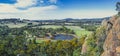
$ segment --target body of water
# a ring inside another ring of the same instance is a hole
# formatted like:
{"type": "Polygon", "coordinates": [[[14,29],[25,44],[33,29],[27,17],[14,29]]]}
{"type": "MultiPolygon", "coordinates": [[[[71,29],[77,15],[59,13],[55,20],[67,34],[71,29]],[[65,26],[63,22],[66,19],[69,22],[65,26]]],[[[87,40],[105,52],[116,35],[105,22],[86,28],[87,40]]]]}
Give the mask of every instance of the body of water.
{"type": "Polygon", "coordinates": [[[54,39],[57,40],[70,40],[74,38],[73,36],[69,35],[57,34],[58,35],[54,36],[54,39]]]}

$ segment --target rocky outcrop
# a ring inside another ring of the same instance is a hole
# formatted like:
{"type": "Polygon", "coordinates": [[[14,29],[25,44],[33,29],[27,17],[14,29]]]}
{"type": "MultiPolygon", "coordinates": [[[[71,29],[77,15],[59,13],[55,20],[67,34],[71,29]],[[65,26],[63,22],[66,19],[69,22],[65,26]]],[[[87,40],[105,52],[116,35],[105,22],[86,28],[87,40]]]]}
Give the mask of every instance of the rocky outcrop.
{"type": "Polygon", "coordinates": [[[83,45],[82,46],[81,54],[83,54],[87,52],[87,47],[88,49],[87,44],[87,42],[85,38],[85,41],[83,45]]]}
{"type": "Polygon", "coordinates": [[[100,56],[120,56],[120,3],[119,1],[116,5],[117,9],[116,9],[118,12],[118,14],[114,16],[109,20],[107,21],[106,30],[107,28],[106,32],[107,36],[103,46],[104,51],[102,55],[100,56]]]}
{"type": "Polygon", "coordinates": [[[107,36],[104,43],[103,47],[104,51],[102,55],[100,56],[120,56],[120,17],[116,15],[114,16],[109,20],[105,22],[107,22],[106,27],[106,32],[107,36]]]}
{"type": "Polygon", "coordinates": [[[120,3],[119,1],[116,5],[117,9],[116,9],[118,12],[118,14],[114,16],[113,16],[108,20],[103,20],[102,25],[103,26],[99,27],[93,35],[90,35],[93,37],[88,36],[86,39],[86,40],[83,45],[82,48],[81,52],[82,56],[120,56],[120,3]]]}
{"type": "Polygon", "coordinates": [[[116,15],[110,18],[112,19],[109,20],[105,20],[102,22],[102,26],[97,29],[94,35],[93,34],[91,38],[90,36],[86,38],[86,40],[83,45],[82,47],[81,54],[88,54],[90,56],[90,55],[93,56],[97,56],[95,55],[102,56],[120,56],[120,16],[118,15],[116,15]],[[90,40],[92,39],[95,41],[90,40]],[[95,46],[96,47],[93,46],[94,44],[95,46]],[[91,50],[89,49],[92,48],[91,50]],[[89,51],[91,52],[88,52],[89,51]],[[95,54],[96,53],[98,54],[95,54]]]}

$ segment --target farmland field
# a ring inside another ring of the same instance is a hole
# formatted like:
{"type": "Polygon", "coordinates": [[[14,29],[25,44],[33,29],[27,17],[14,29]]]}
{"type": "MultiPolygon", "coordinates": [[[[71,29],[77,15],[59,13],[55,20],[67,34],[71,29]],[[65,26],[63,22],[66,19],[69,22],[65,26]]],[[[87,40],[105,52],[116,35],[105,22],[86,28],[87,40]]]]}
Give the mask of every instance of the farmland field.
{"type": "MultiPolygon", "coordinates": [[[[64,26],[72,30],[74,30],[75,34],[79,37],[83,35],[89,35],[91,32],[84,29],[79,26],[64,26]]],[[[8,24],[3,24],[6,25],[11,28],[18,28],[23,27],[27,25],[27,23],[15,24],[12,23],[8,24]]],[[[58,28],[62,28],[62,26],[58,25],[45,25],[41,26],[37,26],[37,27],[46,28],[51,28],[55,29],[58,28]]]]}
{"type": "Polygon", "coordinates": [[[8,24],[0,24],[1,25],[6,25],[10,28],[18,28],[23,27],[27,25],[27,23],[20,23],[16,24],[10,23],[8,24]]]}
{"type": "MultiPolygon", "coordinates": [[[[85,35],[89,35],[91,32],[81,28],[82,27],[76,26],[64,26],[72,30],[74,30],[75,34],[80,37],[80,36],[85,35]]],[[[62,27],[63,26],[51,25],[43,25],[45,26],[41,26],[39,27],[46,28],[53,28],[53,29],[62,27]]]]}
{"type": "Polygon", "coordinates": [[[61,28],[62,26],[57,25],[59,26],[55,25],[44,25],[39,27],[46,28],[51,28],[56,29],[57,28],[61,28]]]}

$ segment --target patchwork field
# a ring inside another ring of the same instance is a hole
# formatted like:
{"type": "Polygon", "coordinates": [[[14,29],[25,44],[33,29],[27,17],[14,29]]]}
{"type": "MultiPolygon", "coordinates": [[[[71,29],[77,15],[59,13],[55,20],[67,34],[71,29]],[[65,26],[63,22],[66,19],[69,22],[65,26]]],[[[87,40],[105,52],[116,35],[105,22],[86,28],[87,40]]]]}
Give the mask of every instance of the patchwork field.
{"type": "MultiPolygon", "coordinates": [[[[91,32],[84,29],[78,26],[64,26],[72,30],[74,30],[75,34],[80,37],[80,36],[85,35],[89,35],[91,32]]],[[[45,26],[41,26],[39,27],[46,28],[55,28],[53,29],[58,28],[62,27],[63,26],[51,25],[43,25],[45,26]]]]}
{"type": "MultiPolygon", "coordinates": [[[[75,34],[79,37],[83,35],[89,35],[91,32],[84,29],[78,26],[64,26],[72,30],[74,30],[75,34]]],[[[27,23],[23,23],[17,24],[9,23],[11,24],[3,24],[6,25],[11,28],[19,28],[27,25],[27,23]]],[[[41,26],[36,26],[38,27],[47,28],[51,28],[56,29],[57,28],[61,28],[63,26],[57,25],[45,25],[41,26]]]]}
{"type": "Polygon", "coordinates": [[[23,27],[27,25],[27,23],[22,23],[16,24],[10,23],[8,24],[0,24],[1,25],[6,25],[10,28],[18,28],[23,27]]]}

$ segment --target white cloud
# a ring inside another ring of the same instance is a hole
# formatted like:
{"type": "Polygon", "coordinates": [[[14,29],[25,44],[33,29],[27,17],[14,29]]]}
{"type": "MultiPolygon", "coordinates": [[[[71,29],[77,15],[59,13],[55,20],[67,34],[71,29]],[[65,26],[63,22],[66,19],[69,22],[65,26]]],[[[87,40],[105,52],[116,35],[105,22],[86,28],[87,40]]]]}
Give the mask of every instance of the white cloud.
{"type": "Polygon", "coordinates": [[[14,5],[8,4],[0,4],[0,13],[15,13],[24,12],[28,13],[29,12],[37,12],[35,11],[39,12],[43,12],[51,10],[57,9],[57,6],[53,5],[46,6],[42,7],[32,7],[26,10],[21,10],[17,9],[14,5]]]}
{"type": "Polygon", "coordinates": [[[17,4],[16,2],[15,6],[20,8],[24,8],[36,5],[37,4],[37,0],[17,0],[17,4]]]}
{"type": "Polygon", "coordinates": [[[7,4],[0,4],[0,13],[7,13],[18,12],[18,10],[13,6],[15,5],[7,4]]]}
{"type": "Polygon", "coordinates": [[[51,6],[39,7],[33,7],[27,10],[24,11],[28,12],[43,12],[51,10],[57,9],[57,6],[53,5],[49,5],[51,6]]]}
{"type": "Polygon", "coordinates": [[[15,18],[13,17],[17,18],[21,18],[34,19],[38,19],[39,18],[40,20],[41,16],[43,16],[48,15],[50,11],[53,11],[58,8],[56,5],[50,5],[42,7],[39,6],[35,7],[33,5],[34,5],[38,4],[35,2],[38,0],[34,1],[36,0],[17,0],[17,3],[13,4],[8,4],[0,3],[0,18],[12,18],[10,17],[15,18]],[[18,7],[23,8],[29,7],[29,8],[25,10],[22,10],[18,9],[18,7]],[[33,6],[34,7],[30,7],[31,6],[33,6]]]}

